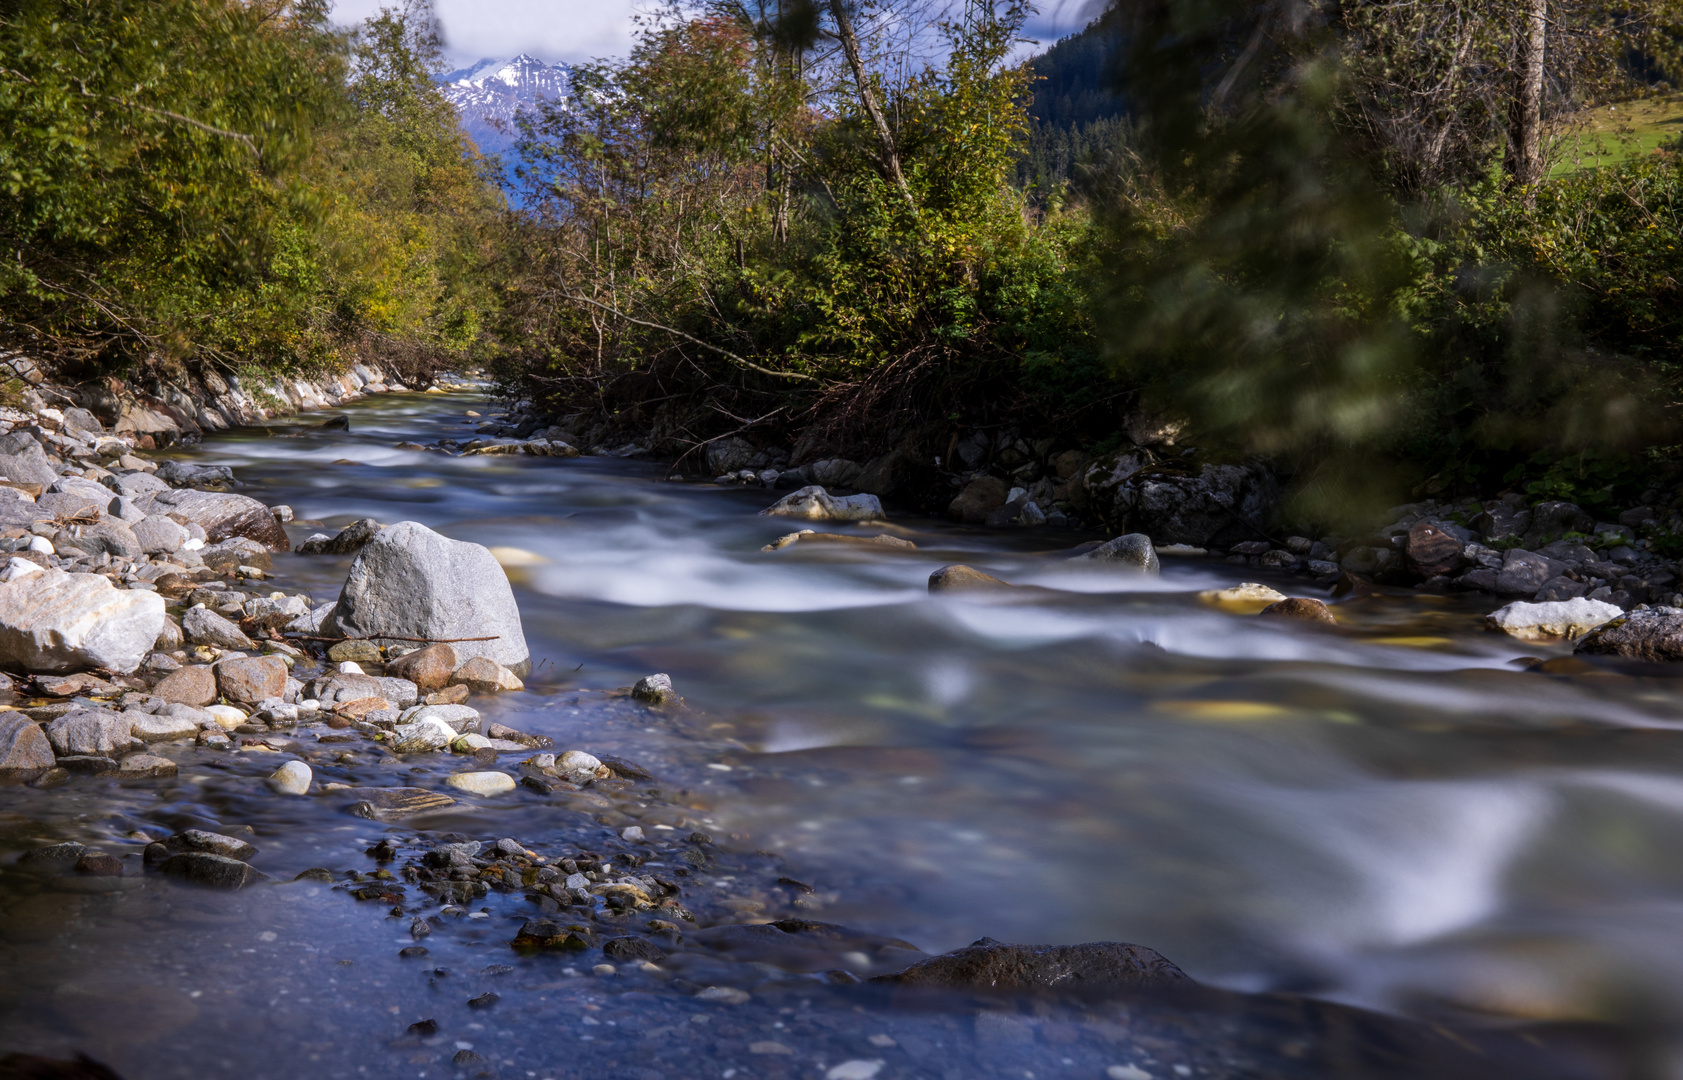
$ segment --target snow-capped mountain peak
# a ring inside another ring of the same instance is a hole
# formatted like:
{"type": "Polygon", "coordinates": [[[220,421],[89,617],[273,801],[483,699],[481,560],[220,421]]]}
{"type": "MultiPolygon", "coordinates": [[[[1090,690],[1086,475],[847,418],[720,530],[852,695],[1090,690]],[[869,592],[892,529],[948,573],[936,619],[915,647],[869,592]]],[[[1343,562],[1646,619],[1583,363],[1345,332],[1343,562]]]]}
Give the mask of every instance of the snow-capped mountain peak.
{"type": "Polygon", "coordinates": [[[499,126],[507,127],[518,112],[542,101],[566,101],[570,69],[563,63],[548,65],[537,58],[523,53],[511,58],[486,58],[438,77],[443,95],[457,107],[464,128],[486,152],[493,152],[507,146],[510,137],[499,126]]]}

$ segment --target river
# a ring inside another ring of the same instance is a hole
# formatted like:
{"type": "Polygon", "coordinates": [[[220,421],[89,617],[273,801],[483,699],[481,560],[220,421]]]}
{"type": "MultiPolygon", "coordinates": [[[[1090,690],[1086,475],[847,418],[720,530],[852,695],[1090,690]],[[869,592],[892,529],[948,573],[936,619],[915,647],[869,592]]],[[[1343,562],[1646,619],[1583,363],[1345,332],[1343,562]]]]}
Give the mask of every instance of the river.
{"type": "MultiPolygon", "coordinates": [[[[691,814],[666,831],[712,835],[742,922],[797,900],[803,916],[943,952],[982,937],[1037,944],[1120,939],[1154,947],[1203,984],[1240,992],[1284,991],[1401,1016],[1498,1026],[1531,1021],[1669,1023],[1683,1012],[1683,699],[1666,671],[1527,672],[1519,658],[1565,654],[1483,631],[1487,600],[1421,595],[1373,596],[1336,604],[1336,630],[1222,611],[1197,596],[1260,573],[1209,559],[1167,558],[1159,580],[1068,565],[1076,534],[976,529],[900,513],[882,530],[917,543],[917,550],[810,545],[760,551],[792,525],[756,515],[775,494],[666,479],[664,466],[635,460],[457,457],[392,447],[471,435],[484,400],[465,394],[394,395],[349,407],[350,430],[310,431],[318,416],[213,438],[187,456],[233,467],[250,494],[335,526],[360,517],[418,521],[454,537],[527,553],[510,568],[535,664],[525,692],[476,701],[490,719],[645,765],[691,814]],[[929,596],[928,573],[956,561],[1035,589],[929,596]],[[599,692],[668,672],[687,708],[654,713],[599,692]]],[[[507,949],[518,896],[427,937],[425,958],[399,959],[410,922],[309,883],[226,895],[157,888],[12,894],[0,935],[0,1047],[60,1055],[85,1050],[131,1080],[183,1076],[634,1076],[932,1076],[1279,1075],[1168,1036],[1129,1045],[1086,1013],[915,1010],[818,984],[700,1013],[653,975],[598,976],[507,949]]],[[[260,870],[374,869],[364,851],[384,835],[409,844],[418,829],[352,818],[321,800],[281,800],[260,786],[267,766],[230,754],[214,768],[182,771],[179,782],[0,792],[0,839],[75,837],[134,847],[150,827],[250,827],[260,870]]],[[[510,836],[537,850],[576,818],[512,796],[445,822],[464,839],[510,836]]],[[[275,575],[331,599],[350,559],[282,555],[275,575]]],[[[404,782],[426,784],[450,764],[408,763],[404,782]]],[[[1300,579],[1267,582],[1294,595],[1318,595],[1300,579]]],[[[1135,1035],[1166,1020],[1135,1011],[1135,1035]]],[[[861,956],[860,975],[893,968],[861,956]]]]}

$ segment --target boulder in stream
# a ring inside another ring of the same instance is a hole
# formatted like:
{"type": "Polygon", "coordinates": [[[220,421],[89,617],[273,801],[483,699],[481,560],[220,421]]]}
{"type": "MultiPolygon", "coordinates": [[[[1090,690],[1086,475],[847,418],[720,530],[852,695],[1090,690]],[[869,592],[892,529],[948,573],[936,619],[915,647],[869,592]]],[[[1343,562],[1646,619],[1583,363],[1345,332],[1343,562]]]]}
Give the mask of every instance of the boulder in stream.
{"type": "Polygon", "coordinates": [[[1130,533],[1115,538],[1090,550],[1074,556],[1070,561],[1095,562],[1110,566],[1133,568],[1153,577],[1160,574],[1160,562],[1150,537],[1142,533],[1130,533]]]}
{"type": "Polygon", "coordinates": [[[101,668],[120,673],[133,672],[150,652],[165,622],[164,598],[149,591],[116,589],[104,575],[66,573],[55,568],[0,584],[0,663],[39,673],[101,668]]]}
{"type": "Polygon", "coordinates": [[[208,543],[215,544],[233,537],[242,537],[256,542],[273,551],[290,551],[290,542],[285,531],[268,506],[249,497],[231,493],[183,489],[163,492],[138,500],[145,514],[179,515],[204,529],[208,543]]]}
{"type": "Polygon", "coordinates": [[[959,563],[939,568],[931,574],[928,580],[928,592],[938,592],[982,588],[1010,588],[1010,583],[959,563]]]}
{"type": "Polygon", "coordinates": [[[822,486],[810,485],[791,493],[760,513],[769,516],[784,516],[819,521],[858,521],[881,520],[885,515],[880,501],[876,495],[862,494],[842,497],[832,496],[822,486]]]}
{"type": "Polygon", "coordinates": [[[418,523],[405,521],[383,529],[363,547],[352,564],[340,597],[321,629],[325,635],[368,639],[395,638],[448,639],[458,660],[484,655],[520,674],[529,669],[529,653],[512,590],[505,573],[486,547],[445,537],[418,523]]]}
{"type": "Polygon", "coordinates": [[[1578,644],[1576,652],[1597,655],[1606,655],[1653,662],[1670,662],[1683,660],[1683,608],[1660,607],[1642,611],[1633,611],[1623,617],[1605,623],[1587,633],[1578,644]]]}
{"type": "Polygon", "coordinates": [[[1486,629],[1503,632],[1523,640],[1543,640],[1553,638],[1578,638],[1600,626],[1623,616],[1623,610],[1612,604],[1580,597],[1574,599],[1536,603],[1520,601],[1511,603],[1485,617],[1486,629]]]}
{"type": "Polygon", "coordinates": [[[897,973],[874,977],[870,982],[892,986],[1017,992],[1039,990],[1103,992],[1152,986],[1189,984],[1191,980],[1174,964],[1151,948],[1120,942],[1098,942],[1067,946],[1039,946],[1004,944],[985,937],[970,946],[921,961],[897,973]]]}

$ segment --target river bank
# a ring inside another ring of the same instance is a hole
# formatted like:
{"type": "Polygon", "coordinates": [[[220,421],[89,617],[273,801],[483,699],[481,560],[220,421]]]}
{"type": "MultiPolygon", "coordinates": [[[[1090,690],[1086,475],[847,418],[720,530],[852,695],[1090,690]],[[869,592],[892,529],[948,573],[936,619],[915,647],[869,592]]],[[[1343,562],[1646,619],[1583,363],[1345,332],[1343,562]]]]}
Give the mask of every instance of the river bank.
{"type": "MultiPolygon", "coordinates": [[[[95,1045],[128,1076],[184,1075],[212,1060],[259,1075],[421,1068],[688,1075],[695,1055],[746,1075],[999,1075],[1062,1067],[1083,1075],[1340,1075],[1339,1038],[1300,1034],[1326,1024],[1356,1040],[1425,1036],[1409,1026],[1304,1000],[1124,993],[1112,1004],[935,1001],[916,1008],[825,972],[869,978],[988,933],[1030,941],[1135,940],[1158,946],[1203,983],[1229,987],[1254,946],[1220,918],[1168,919],[1182,881],[1151,853],[1194,822],[1126,825],[1133,842],[1094,839],[1120,823],[1139,787],[1163,760],[1212,762],[1239,748],[1206,724],[1250,708],[1265,725],[1296,724],[1297,704],[1223,703],[1186,644],[1227,640],[1225,665],[1288,648],[1333,672],[1383,657],[1395,673],[1500,668],[1512,651],[1385,644],[1412,617],[1381,599],[1339,605],[1352,634],[1340,643],[1287,627],[1259,628],[1197,605],[1207,563],[1170,561],[1163,578],[1068,576],[1005,530],[988,538],[915,517],[870,525],[907,539],[910,550],[759,550],[791,525],[754,514],[767,500],[738,489],[670,483],[635,460],[494,454],[452,457],[393,446],[469,438],[483,403],[438,397],[365,406],[340,427],[303,419],[276,438],[242,432],[156,464],[156,473],[201,476],[226,467],[241,487],[202,496],[257,495],[292,549],[365,518],[407,519],[500,549],[534,648],[522,689],[471,697],[480,725],[555,744],[405,751],[383,739],[399,717],[251,710],[226,738],[160,740],[145,750],[176,765],[141,777],[91,769],[4,793],[8,846],[20,853],[70,841],[117,859],[123,875],[96,874],[48,853],[7,874],[8,1048],[60,1055],[95,1045]],[[1089,688],[1176,721],[1152,737],[1128,720],[1131,765],[1091,775],[1074,750],[1100,732],[1037,727],[1008,703],[1060,710],[1089,688]],[[197,828],[257,849],[241,861],[273,880],[212,894],[146,867],[148,848],[197,828]],[[1105,676],[1085,638],[1111,616],[1156,628],[1172,690],[1131,662],[1105,676]],[[930,566],[961,560],[1052,586],[1008,601],[926,599],[930,566]],[[402,787],[456,800],[386,823],[368,790],[402,787]],[[686,705],[645,704],[621,690],[652,671],[669,671],[686,705]],[[589,751],[611,775],[558,776],[539,754],[589,751]],[[487,796],[450,786],[451,776],[489,771],[530,783],[487,796]],[[286,795],[269,781],[289,759],[310,765],[314,795],[286,795]],[[276,1050],[262,1034],[284,1018],[324,1034],[276,1050]],[[1057,811],[1053,792],[1074,774],[1088,807],[1057,811]],[[134,1023],[97,1020],[142,996],[151,1003],[134,1023]],[[1199,746],[1188,758],[1159,742],[1178,727],[1199,746]],[[566,1018],[564,1050],[537,1033],[566,1018]],[[1111,860],[1132,888],[1099,882],[1111,860]],[[1009,625],[1003,652],[975,646],[1009,625]],[[1023,878],[1050,860],[1053,876],[1023,878]]],[[[209,592],[249,594],[230,619],[300,597],[313,617],[353,574],[351,550],[312,556],[270,549],[268,569],[235,560],[209,592]]],[[[403,656],[336,660],[283,626],[254,629],[253,647],[168,657],[184,667],[241,661],[229,651],[290,655],[299,694],[348,661],[385,680],[403,656]]],[[[142,713],[158,686],[84,685],[47,703],[38,680],[11,704],[46,728],[74,709],[142,713]]],[[[1408,1067],[1454,1074],[1454,1052],[1423,1039],[1406,1054],[1408,1067]]],[[[1539,676],[1510,671],[1498,698],[1526,698],[1539,676]]],[[[1646,680],[1627,677],[1634,706],[1646,680]]]]}

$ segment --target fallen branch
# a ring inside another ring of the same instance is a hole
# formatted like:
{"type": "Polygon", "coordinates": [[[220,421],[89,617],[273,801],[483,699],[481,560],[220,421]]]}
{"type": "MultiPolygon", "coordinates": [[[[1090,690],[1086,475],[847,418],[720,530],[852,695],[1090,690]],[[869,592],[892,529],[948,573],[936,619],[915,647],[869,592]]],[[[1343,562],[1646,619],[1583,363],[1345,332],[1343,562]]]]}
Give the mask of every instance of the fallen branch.
{"type": "Polygon", "coordinates": [[[804,381],[819,382],[816,377],[794,372],[778,372],[756,364],[734,353],[704,341],[680,330],[623,313],[612,307],[589,298],[560,292],[562,298],[573,302],[587,304],[601,309],[627,322],[663,331],[685,339],[696,345],[717,353],[744,367],[773,377],[795,379],[804,381]]]}
{"type": "Polygon", "coordinates": [[[326,641],[337,642],[356,640],[365,640],[369,641],[384,640],[423,643],[454,643],[487,641],[500,639],[500,634],[480,637],[466,637],[446,639],[380,634],[361,639],[346,637],[332,637],[305,635],[295,635],[286,640],[326,641]]]}

